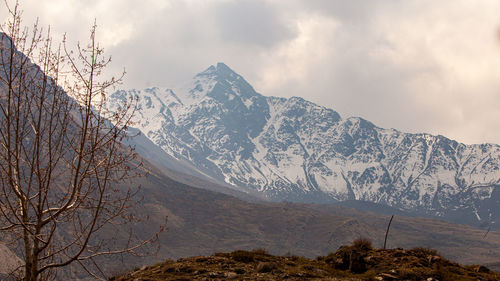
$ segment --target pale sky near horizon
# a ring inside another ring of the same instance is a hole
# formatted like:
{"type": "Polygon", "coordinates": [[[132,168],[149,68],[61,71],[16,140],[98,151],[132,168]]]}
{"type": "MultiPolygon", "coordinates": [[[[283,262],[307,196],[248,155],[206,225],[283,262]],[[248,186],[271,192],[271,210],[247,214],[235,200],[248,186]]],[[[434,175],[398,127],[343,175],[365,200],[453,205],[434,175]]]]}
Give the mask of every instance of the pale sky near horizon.
{"type": "MultiPolygon", "coordinates": [[[[70,41],[85,40],[91,24],[96,18],[99,38],[107,53],[114,58],[110,70],[117,72],[127,69],[124,88],[173,87],[185,82],[212,64],[223,62],[240,74],[260,93],[267,96],[299,96],[337,111],[345,118],[351,116],[362,117],[381,127],[392,128],[407,132],[424,132],[443,135],[464,143],[500,143],[500,0],[318,0],[312,1],[286,0],[26,0],[20,0],[26,24],[38,17],[41,25],[49,25],[56,38],[66,31],[70,41]]],[[[0,16],[2,23],[6,18],[6,9],[1,5],[0,16]]]]}

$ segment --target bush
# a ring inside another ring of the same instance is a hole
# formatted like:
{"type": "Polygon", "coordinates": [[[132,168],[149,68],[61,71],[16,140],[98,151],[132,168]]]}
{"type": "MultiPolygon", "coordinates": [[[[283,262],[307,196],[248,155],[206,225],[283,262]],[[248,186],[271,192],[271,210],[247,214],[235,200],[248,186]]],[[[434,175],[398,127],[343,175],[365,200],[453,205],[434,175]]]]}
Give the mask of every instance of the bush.
{"type": "Polygon", "coordinates": [[[254,262],[255,260],[254,255],[255,257],[255,253],[242,250],[238,250],[231,253],[231,256],[233,260],[241,262],[246,263],[254,262]]]}
{"type": "Polygon", "coordinates": [[[365,258],[370,250],[374,249],[370,240],[365,238],[360,238],[355,240],[351,246],[341,246],[335,253],[331,253],[325,258],[325,262],[333,266],[334,269],[343,270],[348,270],[354,273],[362,273],[366,271],[366,263],[365,258]]]}
{"type": "Polygon", "coordinates": [[[253,253],[257,255],[263,255],[268,256],[270,255],[267,250],[266,250],[262,248],[257,248],[259,249],[255,249],[250,252],[253,253]]]}
{"type": "Polygon", "coordinates": [[[353,246],[353,250],[362,251],[364,252],[369,251],[373,249],[372,243],[369,239],[365,238],[359,238],[353,241],[353,243],[352,248],[353,246]]]}
{"type": "Polygon", "coordinates": [[[416,256],[420,258],[426,258],[429,256],[440,256],[438,252],[434,249],[422,247],[416,247],[409,250],[412,252],[414,256],[416,256]]]}

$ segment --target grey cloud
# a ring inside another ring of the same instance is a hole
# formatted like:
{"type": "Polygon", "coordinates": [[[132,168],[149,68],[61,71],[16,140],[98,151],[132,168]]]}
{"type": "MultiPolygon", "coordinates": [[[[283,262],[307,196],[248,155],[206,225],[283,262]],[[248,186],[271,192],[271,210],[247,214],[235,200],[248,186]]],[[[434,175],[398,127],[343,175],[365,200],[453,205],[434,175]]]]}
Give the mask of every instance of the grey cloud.
{"type": "MultiPolygon", "coordinates": [[[[120,72],[124,65],[128,71],[123,88],[139,88],[150,86],[177,86],[212,64],[222,61],[241,74],[262,94],[287,97],[300,96],[339,111],[344,117],[361,116],[380,126],[414,132],[427,132],[446,135],[464,142],[500,142],[500,131],[492,129],[498,127],[498,85],[493,74],[500,66],[500,49],[496,44],[496,52],[486,48],[488,44],[480,32],[489,32],[490,39],[495,35],[500,5],[494,2],[466,0],[348,0],[276,0],[150,1],[132,11],[139,1],[103,0],[95,4],[101,8],[96,21],[105,24],[105,28],[112,29],[116,19],[117,24],[133,22],[132,35],[105,50],[114,58],[110,72],[120,72]]],[[[87,33],[89,22],[85,13],[93,9],[81,10],[83,0],[74,0],[75,5],[66,5],[58,18],[52,8],[58,1],[25,0],[26,15],[38,15],[43,23],[47,17],[54,30],[68,31],[70,37],[87,33]]]]}
{"type": "Polygon", "coordinates": [[[358,24],[376,17],[380,10],[383,10],[383,8],[391,5],[395,5],[401,1],[397,0],[390,1],[382,0],[351,0],[347,1],[343,0],[316,0],[314,1],[307,1],[307,4],[303,4],[302,8],[306,10],[329,15],[348,23],[356,23],[358,24]]]}
{"type": "Polygon", "coordinates": [[[282,21],[278,10],[264,1],[246,0],[240,1],[223,2],[214,7],[214,15],[216,20],[217,28],[220,34],[221,38],[224,42],[235,42],[241,44],[262,46],[263,47],[271,47],[280,42],[294,37],[295,32],[282,21]]]}

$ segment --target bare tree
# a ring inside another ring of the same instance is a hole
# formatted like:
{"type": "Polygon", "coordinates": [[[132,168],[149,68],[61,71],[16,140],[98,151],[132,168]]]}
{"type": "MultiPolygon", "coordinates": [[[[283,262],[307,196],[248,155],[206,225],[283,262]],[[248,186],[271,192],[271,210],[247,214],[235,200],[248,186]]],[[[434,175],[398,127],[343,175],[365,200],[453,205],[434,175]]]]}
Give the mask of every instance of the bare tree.
{"type": "Polygon", "coordinates": [[[135,220],[129,211],[133,204],[134,190],[118,186],[125,179],[131,176],[137,164],[132,150],[122,145],[134,108],[133,101],[125,101],[120,112],[111,113],[106,110],[106,94],[108,89],[119,83],[123,76],[104,81],[99,80],[110,59],[103,57],[103,51],[96,42],[96,25],[92,26],[88,45],[78,46],[74,52],[67,49],[65,39],[59,44],[54,43],[49,30],[44,31],[36,24],[30,29],[23,28],[18,3],[12,7],[4,2],[10,13],[10,19],[2,28],[0,37],[0,233],[14,245],[25,264],[17,272],[22,280],[39,280],[54,279],[60,268],[73,264],[79,264],[92,275],[89,264],[95,263],[94,259],[100,255],[133,252],[152,239],[138,240],[131,231],[125,242],[118,245],[104,238],[112,225],[119,225],[135,220]]]}

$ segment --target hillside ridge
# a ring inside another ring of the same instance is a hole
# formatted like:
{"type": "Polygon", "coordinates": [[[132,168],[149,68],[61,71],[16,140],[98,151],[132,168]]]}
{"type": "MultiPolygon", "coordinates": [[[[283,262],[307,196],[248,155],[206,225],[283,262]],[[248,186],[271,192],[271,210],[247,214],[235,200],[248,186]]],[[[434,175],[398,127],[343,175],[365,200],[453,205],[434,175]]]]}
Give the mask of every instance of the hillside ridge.
{"type": "Polygon", "coordinates": [[[227,253],[216,253],[211,256],[199,256],[175,260],[169,260],[150,266],[145,266],[122,275],[109,279],[116,281],[141,280],[425,280],[429,281],[462,280],[498,280],[500,275],[481,265],[472,265],[464,266],[443,257],[434,250],[429,248],[395,249],[373,249],[370,242],[364,239],[356,239],[352,245],[341,246],[337,251],[314,259],[291,255],[281,256],[275,256],[262,249],[247,251],[240,250],[227,253]]]}

